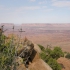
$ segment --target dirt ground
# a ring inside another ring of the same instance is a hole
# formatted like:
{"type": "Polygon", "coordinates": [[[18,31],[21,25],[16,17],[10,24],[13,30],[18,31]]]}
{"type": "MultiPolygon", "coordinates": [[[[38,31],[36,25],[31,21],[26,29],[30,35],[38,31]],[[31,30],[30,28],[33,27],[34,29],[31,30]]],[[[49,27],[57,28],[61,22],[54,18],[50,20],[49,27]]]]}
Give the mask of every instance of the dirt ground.
{"type": "Polygon", "coordinates": [[[29,66],[29,70],[53,70],[41,59],[39,59],[34,62],[29,66]]]}
{"type": "Polygon", "coordinates": [[[57,60],[60,65],[62,66],[62,70],[70,70],[70,60],[62,57],[57,60]]]}

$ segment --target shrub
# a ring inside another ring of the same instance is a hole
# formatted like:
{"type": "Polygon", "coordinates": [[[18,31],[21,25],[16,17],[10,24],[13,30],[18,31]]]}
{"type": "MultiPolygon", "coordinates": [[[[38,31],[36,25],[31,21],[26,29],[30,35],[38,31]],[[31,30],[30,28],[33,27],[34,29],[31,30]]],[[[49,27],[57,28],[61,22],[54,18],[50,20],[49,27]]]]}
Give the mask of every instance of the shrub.
{"type": "Polygon", "coordinates": [[[70,59],[70,53],[67,53],[67,55],[65,57],[69,59],[70,59]]]}
{"type": "Polygon", "coordinates": [[[9,44],[7,41],[5,44],[5,37],[7,37],[3,35],[1,31],[0,34],[0,70],[11,70],[12,63],[14,58],[15,52],[15,46],[13,46],[13,43],[9,41],[9,44]]]}
{"type": "Polygon", "coordinates": [[[46,51],[45,50],[44,46],[43,46],[39,44],[38,45],[42,51],[46,51]]]}
{"type": "Polygon", "coordinates": [[[41,54],[40,52],[40,56],[45,62],[46,59],[46,55],[43,51],[41,54]]]}
{"type": "Polygon", "coordinates": [[[55,70],[61,70],[61,66],[59,65],[55,59],[51,58],[50,58],[48,62],[47,62],[52,69],[55,70]]]}
{"type": "Polygon", "coordinates": [[[49,48],[46,48],[46,53],[50,55],[52,52],[53,51],[49,48]]]}
{"type": "Polygon", "coordinates": [[[40,49],[41,47],[42,53],[40,53],[40,57],[47,63],[48,63],[49,66],[54,70],[61,70],[63,68],[60,66],[61,65],[57,63],[57,59],[64,56],[64,54],[60,47],[54,47],[54,49],[52,51],[50,48],[46,48],[46,50],[43,46],[39,45],[40,49]]]}
{"type": "Polygon", "coordinates": [[[43,52],[40,54],[40,57],[47,63],[48,63],[49,66],[54,70],[61,70],[61,66],[57,63],[56,59],[54,59],[50,56],[49,55],[45,55],[47,54],[43,52]]]}
{"type": "Polygon", "coordinates": [[[50,58],[51,58],[48,54],[47,56],[45,52],[41,52],[43,53],[40,53],[40,57],[47,63],[49,59],[50,58]]]}
{"type": "Polygon", "coordinates": [[[51,58],[57,59],[61,57],[64,57],[64,54],[60,47],[54,47],[54,48],[51,54],[49,54],[53,57],[51,58]]]}

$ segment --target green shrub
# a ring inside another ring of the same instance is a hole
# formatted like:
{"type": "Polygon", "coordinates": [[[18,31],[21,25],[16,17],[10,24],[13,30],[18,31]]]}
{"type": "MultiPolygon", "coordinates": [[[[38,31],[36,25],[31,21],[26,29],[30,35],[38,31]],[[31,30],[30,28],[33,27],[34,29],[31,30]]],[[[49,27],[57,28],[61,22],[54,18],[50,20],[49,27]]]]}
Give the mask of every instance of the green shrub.
{"type": "Polygon", "coordinates": [[[0,32],[0,70],[11,70],[12,63],[14,58],[15,52],[15,46],[13,46],[13,44],[10,40],[8,44],[7,41],[5,44],[5,38],[4,40],[5,36],[0,32]]]}
{"type": "Polygon", "coordinates": [[[42,51],[46,51],[45,50],[44,46],[43,46],[39,44],[38,45],[42,51]]]}
{"type": "Polygon", "coordinates": [[[43,51],[41,54],[40,52],[40,56],[45,62],[46,59],[46,55],[43,51]]]}
{"type": "Polygon", "coordinates": [[[47,56],[45,52],[41,52],[43,53],[40,53],[40,57],[47,63],[49,59],[50,58],[51,58],[48,54],[47,56]]]}
{"type": "Polygon", "coordinates": [[[59,65],[55,59],[51,58],[50,58],[48,62],[47,62],[52,69],[55,70],[61,70],[62,69],[60,65],[59,65]]]}
{"type": "Polygon", "coordinates": [[[45,50],[48,55],[49,53],[49,56],[52,52],[53,51],[49,48],[45,48],[47,49],[45,50]]]}
{"type": "Polygon", "coordinates": [[[70,53],[67,53],[67,55],[65,57],[69,59],[70,59],[70,53]]]}
{"type": "Polygon", "coordinates": [[[50,56],[49,55],[45,55],[47,54],[43,52],[40,54],[40,57],[47,63],[48,63],[49,66],[54,70],[61,70],[61,66],[57,63],[56,59],[54,59],[50,56]]]}
{"type": "Polygon", "coordinates": [[[64,54],[60,47],[54,47],[54,48],[51,54],[49,54],[53,57],[51,58],[57,59],[61,57],[64,57],[64,54]]]}
{"type": "Polygon", "coordinates": [[[57,46],[53,48],[55,49],[51,50],[50,48],[46,48],[46,50],[43,46],[39,45],[38,45],[42,51],[42,53],[40,53],[40,57],[47,63],[48,63],[49,66],[54,70],[61,70],[63,68],[60,66],[61,65],[57,63],[57,59],[61,57],[64,57],[64,54],[60,47],[57,47],[57,46]]]}

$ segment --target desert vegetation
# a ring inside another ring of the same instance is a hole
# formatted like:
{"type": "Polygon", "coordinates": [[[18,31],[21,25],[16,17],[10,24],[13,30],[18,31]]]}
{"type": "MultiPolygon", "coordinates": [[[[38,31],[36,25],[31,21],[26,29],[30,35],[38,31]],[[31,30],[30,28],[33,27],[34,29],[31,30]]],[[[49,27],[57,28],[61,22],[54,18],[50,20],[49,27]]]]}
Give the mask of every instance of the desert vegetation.
{"type": "Polygon", "coordinates": [[[12,38],[7,41],[6,42],[7,37],[3,34],[3,25],[0,30],[0,69],[3,70],[11,70],[12,69],[12,65],[15,67],[14,63],[15,64],[13,61],[15,58],[15,46],[13,42],[13,36],[11,37],[12,38]]]}
{"type": "Polygon", "coordinates": [[[46,48],[46,50],[42,45],[38,45],[42,51],[40,54],[40,57],[47,63],[48,63],[53,70],[61,70],[62,69],[61,65],[57,63],[57,59],[61,57],[64,57],[64,53],[61,48],[57,46],[53,48],[55,49],[51,50],[50,48],[46,48]]]}
{"type": "Polygon", "coordinates": [[[65,57],[69,59],[70,59],[70,53],[67,53],[65,57]]]}
{"type": "MultiPolygon", "coordinates": [[[[16,42],[16,41],[13,34],[12,34],[10,38],[6,37],[3,33],[4,31],[3,30],[3,26],[1,26],[0,33],[0,69],[3,70],[16,70],[16,68],[18,65],[16,61],[17,53],[16,45],[17,46],[21,47],[21,44],[20,46],[18,42],[16,42]]],[[[13,30],[14,32],[14,28],[13,26],[13,30]]]]}

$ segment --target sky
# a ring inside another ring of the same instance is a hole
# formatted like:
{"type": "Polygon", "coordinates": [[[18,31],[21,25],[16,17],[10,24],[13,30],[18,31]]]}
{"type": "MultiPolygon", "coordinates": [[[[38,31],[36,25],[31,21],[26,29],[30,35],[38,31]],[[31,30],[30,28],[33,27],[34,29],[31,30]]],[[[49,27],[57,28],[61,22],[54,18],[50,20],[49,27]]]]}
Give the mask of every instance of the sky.
{"type": "Polygon", "coordinates": [[[14,24],[21,23],[70,23],[70,0],[0,0],[0,23],[16,23],[14,24]]]}

